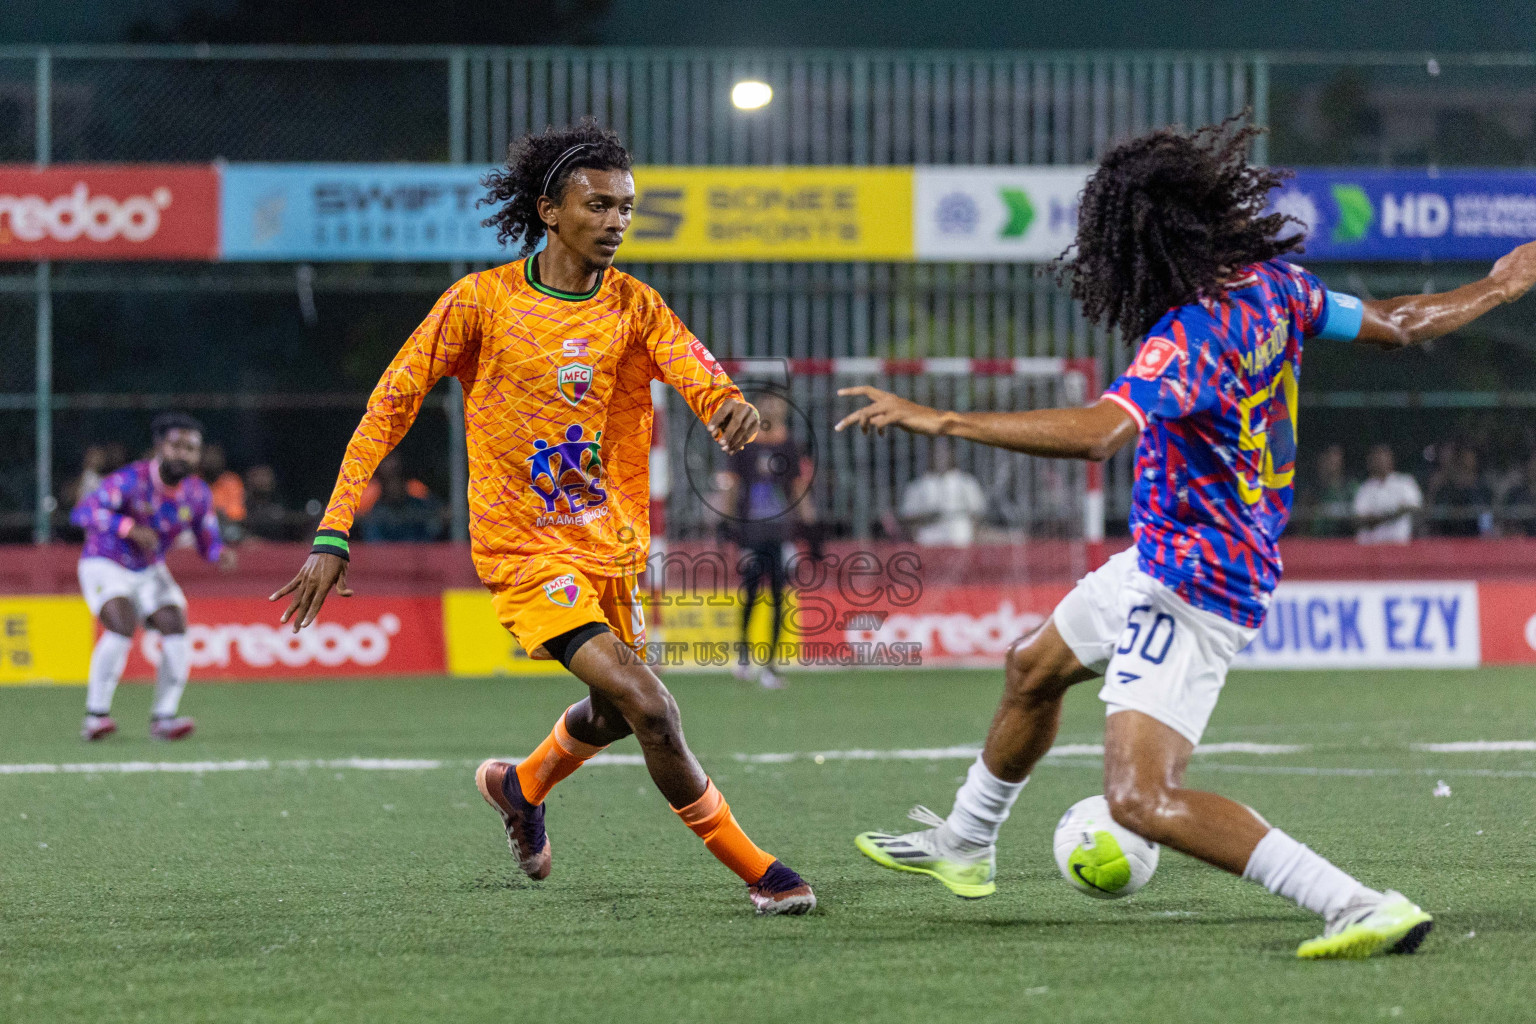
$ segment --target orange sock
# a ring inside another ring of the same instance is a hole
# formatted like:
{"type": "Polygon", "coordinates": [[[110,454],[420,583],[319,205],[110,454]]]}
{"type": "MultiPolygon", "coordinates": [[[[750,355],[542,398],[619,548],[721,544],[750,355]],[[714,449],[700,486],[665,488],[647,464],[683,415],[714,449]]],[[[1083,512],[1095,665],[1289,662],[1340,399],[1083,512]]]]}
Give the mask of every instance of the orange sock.
{"type": "Polygon", "coordinates": [[[565,713],[562,713],[551,732],[537,748],[517,765],[516,772],[525,799],[535,805],[541,804],[555,785],[573,773],[586,761],[605,748],[580,741],[571,736],[565,724],[565,713]]]}
{"type": "Polygon", "coordinates": [[[756,846],[738,825],[727,803],[711,779],[702,797],[682,809],[673,808],[688,827],[698,835],[713,855],[750,885],[758,882],[775,860],[773,856],[756,846]]]}

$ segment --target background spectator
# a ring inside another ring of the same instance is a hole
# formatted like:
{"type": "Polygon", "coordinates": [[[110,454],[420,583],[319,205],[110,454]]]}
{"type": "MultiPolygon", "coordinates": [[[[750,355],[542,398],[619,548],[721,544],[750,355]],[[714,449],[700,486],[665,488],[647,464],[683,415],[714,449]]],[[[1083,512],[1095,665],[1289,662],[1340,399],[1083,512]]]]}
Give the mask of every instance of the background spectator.
{"type": "Polygon", "coordinates": [[[928,473],[910,482],[903,491],[899,515],[911,530],[916,543],[927,546],[969,546],[974,540],[976,520],[985,510],[985,494],[976,478],[955,466],[952,450],[947,438],[934,439],[931,448],[931,467],[928,473]]]}
{"type": "Polygon", "coordinates": [[[358,535],[364,542],[425,542],[439,539],[444,529],[442,504],[430,496],[422,497],[412,494],[402,464],[397,456],[391,454],[380,463],[374,477],[380,488],[378,499],[360,523],[358,535]]]}
{"type": "Polygon", "coordinates": [[[73,508],[83,498],[96,490],[103,478],[112,471],[108,468],[108,452],[105,446],[92,444],[87,446],[82,456],[80,471],[76,478],[65,486],[61,506],[65,508],[73,508]]]}
{"type": "Polygon", "coordinates": [[[1527,457],[1516,483],[1506,492],[1500,507],[1500,526],[1507,535],[1536,537],[1536,450],[1527,457]]]}
{"type": "Polygon", "coordinates": [[[1423,497],[1415,478],[1406,473],[1396,472],[1394,455],[1390,445],[1379,444],[1372,447],[1368,456],[1368,477],[1355,492],[1353,508],[1357,528],[1356,539],[1361,544],[1406,544],[1412,539],[1414,514],[1423,508],[1423,497]]]}
{"type": "Polygon", "coordinates": [[[1315,482],[1303,504],[1309,519],[1308,534],[1319,537],[1348,537],[1354,532],[1353,490],[1346,477],[1344,450],[1340,444],[1334,443],[1323,450],[1317,461],[1315,482]]]}
{"type": "MultiPolygon", "coordinates": [[[[382,483],[377,473],[365,489],[360,500],[357,514],[359,517],[366,516],[373,508],[382,494],[382,483]]],[[[411,497],[423,500],[432,500],[433,496],[427,485],[419,479],[407,478],[405,482],[406,491],[411,497]]]]}
{"type": "Polygon", "coordinates": [[[282,541],[299,539],[293,515],[284,505],[278,492],[275,472],[271,466],[263,464],[249,468],[245,476],[245,511],[244,528],[247,535],[265,540],[282,541]]]}
{"type": "Polygon", "coordinates": [[[237,542],[243,534],[243,523],[246,517],[245,486],[240,475],[228,469],[224,450],[217,443],[204,446],[200,474],[210,487],[214,509],[219,517],[222,535],[226,542],[237,542]]]}
{"type": "Polygon", "coordinates": [[[1456,446],[1454,456],[1440,486],[1430,495],[1432,531],[1442,536],[1473,537],[1490,534],[1493,527],[1491,491],[1479,474],[1478,454],[1473,448],[1456,446]]]}

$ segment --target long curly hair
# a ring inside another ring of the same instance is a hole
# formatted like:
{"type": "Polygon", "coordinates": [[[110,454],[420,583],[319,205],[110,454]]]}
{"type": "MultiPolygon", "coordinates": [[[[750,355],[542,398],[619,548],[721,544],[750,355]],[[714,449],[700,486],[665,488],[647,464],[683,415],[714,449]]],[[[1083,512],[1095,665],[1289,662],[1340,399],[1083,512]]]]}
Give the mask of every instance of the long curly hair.
{"type": "Polygon", "coordinates": [[[631,158],[617,134],[600,126],[594,118],[586,117],[566,128],[547,127],[543,133],[526,135],[509,146],[506,169],[491,172],[481,180],[490,192],[477,205],[501,204],[495,213],[481,222],[484,226],[497,228],[498,242],[504,245],[520,243],[523,255],[534,249],[547,230],[538,213],[537,200],[545,194],[558,205],[573,172],[579,169],[604,170],[631,170],[631,158]],[[557,159],[561,162],[545,192],[545,178],[557,159]],[[563,160],[559,159],[574,147],[583,147],[563,160]]]}
{"type": "Polygon", "coordinates": [[[1301,249],[1302,232],[1279,237],[1288,223],[1301,223],[1280,213],[1264,214],[1270,191],[1290,176],[1289,172],[1249,165],[1246,154],[1251,141],[1263,131],[1239,116],[1189,132],[1170,128],[1156,130],[1118,145],[1106,153],[1082,192],[1075,248],[1064,253],[1052,265],[1058,282],[1067,282],[1090,322],[1118,330],[1129,340],[1145,334],[1170,308],[1223,294],[1223,280],[1243,266],[1301,249]]]}

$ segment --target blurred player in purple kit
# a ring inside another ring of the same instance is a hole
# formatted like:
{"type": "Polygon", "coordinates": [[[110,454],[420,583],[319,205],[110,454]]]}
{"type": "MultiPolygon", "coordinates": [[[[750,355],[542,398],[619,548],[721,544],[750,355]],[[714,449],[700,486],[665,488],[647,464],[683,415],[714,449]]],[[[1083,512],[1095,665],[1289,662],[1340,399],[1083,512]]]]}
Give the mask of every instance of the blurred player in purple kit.
{"type": "Polygon", "coordinates": [[[1282,570],[1277,542],[1288,520],[1293,491],[1299,376],[1304,340],[1323,339],[1398,348],[1437,338],[1526,293],[1536,281],[1536,242],[1500,258],[1486,278],[1449,292],[1367,301],[1328,290],[1313,274],[1279,258],[1302,244],[1283,216],[1264,213],[1270,191],[1285,175],[1246,163],[1255,129],[1228,125],[1186,134],[1166,128],[1120,144],[1106,154],[1082,193],[1075,251],[1064,265],[1086,316],[1141,346],[1129,369],[1091,407],[999,413],[944,413],[865,386],[842,390],[872,400],[837,425],[958,437],[1036,456],[1103,460],[1135,440],[1136,461],[1130,525],[1136,544],[1081,580],[1039,630],[1015,643],[1007,656],[1005,691],[987,739],[946,819],[917,807],[911,817],[935,827],[900,835],[864,833],[856,846],[882,866],[932,876],[958,895],[982,898],[995,890],[995,840],[1031,771],[1054,741],[1067,688],[1102,675],[1106,719],[1104,791],[1115,821],[1133,832],[1257,883],[1324,917],[1324,935],[1300,944],[1302,958],[1350,958],[1414,950],[1433,925],[1430,916],[1397,892],[1372,890],[1239,802],[1184,786],[1184,772],[1218,699],[1230,662],[1255,636],[1282,570]]]}
{"type": "Polygon", "coordinates": [[[179,702],[189,677],[189,653],[186,636],[186,599],[164,562],[165,553],[184,531],[191,530],[202,556],[226,570],[235,568],[235,552],[222,544],[209,486],[195,475],[202,455],[202,425],[181,413],[165,413],[153,421],[154,457],[133,462],[107,477],[73,509],[71,521],[87,535],[77,573],[86,602],[103,627],[91,659],[82,738],[95,741],[117,731],[110,714],[112,699],[130,653],[133,634],[140,624],[161,634],[160,655],[150,726],[151,738],[176,741],[193,733],[194,719],[178,715],[179,702]]]}

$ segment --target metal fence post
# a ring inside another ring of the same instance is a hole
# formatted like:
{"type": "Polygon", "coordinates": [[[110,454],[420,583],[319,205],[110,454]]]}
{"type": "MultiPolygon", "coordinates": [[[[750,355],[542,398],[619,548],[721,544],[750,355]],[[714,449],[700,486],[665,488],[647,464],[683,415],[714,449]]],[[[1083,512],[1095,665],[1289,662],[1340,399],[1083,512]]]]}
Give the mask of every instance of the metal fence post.
{"type": "MultiPolygon", "coordinates": [[[[52,421],[52,321],[51,262],[41,260],[36,267],[35,284],[36,304],[35,373],[36,491],[34,541],[38,544],[48,543],[52,537],[52,516],[56,503],[53,494],[52,472],[53,450],[52,421]]],[[[36,58],[35,87],[35,157],[38,168],[47,167],[51,156],[51,53],[43,48],[36,58]]]]}
{"type": "MultiPolygon", "coordinates": [[[[457,378],[451,378],[445,405],[448,429],[448,447],[450,486],[450,523],[452,540],[467,541],[469,534],[467,442],[464,415],[462,386],[457,378]]],[[[452,163],[464,163],[467,159],[467,123],[466,119],[468,62],[464,51],[457,51],[449,57],[449,158],[452,163]]],[[[454,280],[459,279],[468,272],[465,262],[454,262],[451,269],[454,280]]]]}
{"type": "MultiPolygon", "coordinates": [[[[1262,54],[1253,56],[1253,92],[1252,96],[1253,116],[1253,123],[1262,128],[1268,129],[1269,97],[1269,87],[1268,58],[1262,54]]],[[[1254,139],[1253,152],[1253,162],[1259,166],[1267,165],[1269,161],[1269,137],[1267,131],[1254,139]]]]}

